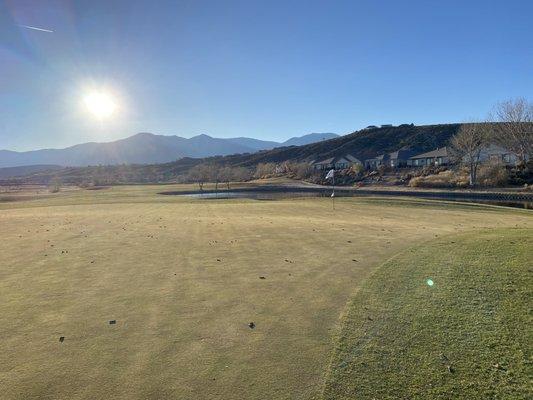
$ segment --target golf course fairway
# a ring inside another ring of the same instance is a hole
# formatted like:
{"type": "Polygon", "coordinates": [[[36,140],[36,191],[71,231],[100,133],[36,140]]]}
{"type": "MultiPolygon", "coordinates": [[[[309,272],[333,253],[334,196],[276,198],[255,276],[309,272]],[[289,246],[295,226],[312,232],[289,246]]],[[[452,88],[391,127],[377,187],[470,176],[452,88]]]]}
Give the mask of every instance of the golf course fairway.
{"type": "MultiPolygon", "coordinates": [[[[2,399],[282,399],[351,398],[352,393],[369,393],[380,372],[392,373],[416,357],[424,374],[438,373],[433,382],[445,388],[463,387],[445,374],[470,377],[477,372],[461,358],[462,322],[476,323],[480,306],[488,304],[478,323],[493,329],[492,315],[506,327],[519,322],[526,328],[518,307],[506,326],[507,294],[496,290],[501,282],[517,288],[509,296],[525,296],[517,275],[523,263],[531,246],[533,222],[530,211],[435,201],[376,198],[339,198],[333,208],[328,198],[289,199],[276,201],[232,200],[206,200],[160,195],[161,186],[124,186],[95,190],[73,190],[47,195],[3,197],[0,207],[0,391],[2,399]],[[415,328],[420,327],[420,354],[411,354],[408,347],[415,328]],[[361,346],[361,328],[368,337],[367,344],[376,347],[377,354],[361,346]],[[363,365],[351,359],[360,353],[370,365],[363,365]],[[497,266],[512,266],[509,279],[497,266]],[[399,361],[398,351],[403,347],[409,360],[399,361]],[[488,271],[478,264],[487,253],[488,271]],[[372,308],[368,312],[354,309],[360,303],[372,308]],[[454,324],[455,331],[443,330],[443,324],[454,324]],[[455,311],[446,315],[450,297],[455,311]],[[441,352],[451,361],[435,361],[441,352]],[[386,260],[398,260],[398,269],[393,268],[386,260]],[[445,336],[457,331],[457,342],[445,336]],[[435,340],[435,348],[428,348],[428,339],[435,340]],[[457,285],[457,296],[451,296],[453,285],[457,285]],[[448,350],[441,348],[450,341],[453,346],[448,350]],[[430,335],[434,323],[438,336],[430,335]],[[468,266],[482,270],[473,274],[468,266]],[[468,294],[476,293],[475,304],[468,294]],[[377,357],[391,353],[391,359],[377,357]],[[348,368],[338,367],[343,360],[348,368]],[[431,288],[425,280],[435,281],[431,288]]],[[[403,390],[416,398],[430,382],[411,381],[415,366],[409,363],[395,382],[410,385],[403,390]]],[[[485,374],[501,374],[497,363],[510,371],[517,358],[499,359],[486,356],[478,361],[485,374]]],[[[521,345],[510,332],[504,342],[514,356],[521,345]]],[[[378,398],[388,398],[387,382],[380,382],[378,398]]],[[[180,190],[180,185],[168,185],[163,190],[180,190]]],[[[469,340],[477,341],[477,330],[469,340]]],[[[518,389],[522,378],[515,377],[518,389]]]]}

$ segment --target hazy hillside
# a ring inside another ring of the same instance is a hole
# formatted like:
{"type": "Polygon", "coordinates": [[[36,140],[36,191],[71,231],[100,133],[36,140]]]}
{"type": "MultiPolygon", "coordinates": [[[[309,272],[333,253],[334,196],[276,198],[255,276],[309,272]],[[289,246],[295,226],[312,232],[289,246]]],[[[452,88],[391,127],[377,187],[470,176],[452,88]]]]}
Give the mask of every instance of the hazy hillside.
{"type": "MultiPolygon", "coordinates": [[[[82,168],[67,168],[55,173],[42,172],[27,177],[19,182],[45,183],[56,176],[64,183],[77,183],[95,180],[106,182],[135,183],[142,182],[163,182],[175,180],[178,176],[186,174],[191,167],[204,162],[215,163],[222,165],[242,166],[254,168],[258,163],[292,161],[307,161],[325,158],[336,155],[351,154],[362,160],[387,152],[391,152],[408,145],[417,149],[421,152],[428,151],[448,144],[449,140],[459,129],[460,124],[413,126],[409,125],[362,130],[347,135],[324,141],[301,146],[292,146],[260,151],[252,154],[244,154],[202,158],[184,158],[177,161],[162,164],[144,165],[128,165],[82,168]]],[[[207,139],[201,137],[199,141],[207,139]]]]}
{"type": "Polygon", "coordinates": [[[271,149],[276,147],[280,147],[281,143],[273,141],[265,141],[257,139],[244,137],[239,137],[235,138],[230,138],[226,140],[248,148],[256,151],[263,150],[271,149]]]}
{"type": "Polygon", "coordinates": [[[278,148],[249,155],[239,155],[224,157],[224,161],[233,165],[251,166],[259,163],[274,162],[310,160],[320,159],[338,155],[351,154],[361,160],[367,159],[386,152],[391,152],[407,145],[417,149],[421,152],[428,151],[447,144],[451,136],[455,135],[461,124],[442,124],[421,126],[405,125],[397,127],[388,127],[357,131],[348,135],[338,137],[333,139],[300,146],[278,148]]]}
{"type": "Polygon", "coordinates": [[[63,167],[55,165],[30,165],[32,166],[10,167],[0,168],[0,179],[4,179],[32,174],[39,173],[37,172],[52,171],[56,172],[59,170],[63,168],[63,167]]]}
{"type": "MultiPolygon", "coordinates": [[[[112,142],[100,143],[85,143],[62,149],[47,149],[23,152],[0,150],[0,167],[8,167],[50,164],[54,165],[69,166],[107,165],[128,164],[149,164],[171,162],[183,157],[191,157],[198,158],[236,154],[250,153],[286,145],[281,143],[242,137],[226,139],[213,137],[203,134],[188,139],[177,136],[156,135],[149,133],[140,133],[133,136],[112,142]]],[[[315,134],[293,138],[288,141],[307,143],[321,140],[334,134],[315,134]]]]}
{"type": "Polygon", "coordinates": [[[293,137],[283,143],[284,146],[300,146],[317,142],[319,142],[339,137],[339,135],[332,133],[313,133],[298,137],[293,137]]]}

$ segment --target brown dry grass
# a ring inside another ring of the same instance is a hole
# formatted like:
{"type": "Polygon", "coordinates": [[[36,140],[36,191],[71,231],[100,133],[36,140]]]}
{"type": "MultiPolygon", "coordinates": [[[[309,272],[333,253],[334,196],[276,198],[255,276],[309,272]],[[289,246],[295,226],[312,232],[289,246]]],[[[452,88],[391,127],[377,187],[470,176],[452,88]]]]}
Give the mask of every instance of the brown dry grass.
{"type": "Polygon", "coordinates": [[[180,187],[136,186],[94,191],[78,190],[26,201],[1,203],[0,324],[0,390],[4,399],[266,399],[308,399],[319,393],[332,346],[332,338],[348,299],[379,264],[406,247],[442,235],[474,229],[489,229],[496,226],[532,226],[531,214],[522,211],[425,201],[345,198],[337,200],[333,211],[329,199],[304,199],[261,202],[245,200],[203,201],[155,194],[163,190],[174,190],[180,187]],[[247,324],[252,321],[257,325],[252,331],[247,324]]]}

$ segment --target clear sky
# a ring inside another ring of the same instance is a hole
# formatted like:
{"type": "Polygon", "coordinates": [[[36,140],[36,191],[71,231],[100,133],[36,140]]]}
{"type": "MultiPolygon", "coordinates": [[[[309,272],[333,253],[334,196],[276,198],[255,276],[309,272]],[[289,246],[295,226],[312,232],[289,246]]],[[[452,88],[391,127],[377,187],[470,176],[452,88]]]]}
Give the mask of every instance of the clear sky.
{"type": "Polygon", "coordinates": [[[445,123],[483,117],[496,102],[518,96],[533,98],[533,0],[396,1],[363,0],[335,1],[196,0],[98,1],[0,0],[0,148],[18,150],[66,146],[87,141],[107,141],[128,136],[140,131],[188,137],[203,133],[218,137],[246,136],[277,141],[311,132],[348,133],[370,124],[445,123]],[[82,104],[84,96],[94,88],[111,93],[118,109],[108,118],[99,121],[82,104]],[[39,31],[21,26],[34,26],[54,32],[39,31]]]}

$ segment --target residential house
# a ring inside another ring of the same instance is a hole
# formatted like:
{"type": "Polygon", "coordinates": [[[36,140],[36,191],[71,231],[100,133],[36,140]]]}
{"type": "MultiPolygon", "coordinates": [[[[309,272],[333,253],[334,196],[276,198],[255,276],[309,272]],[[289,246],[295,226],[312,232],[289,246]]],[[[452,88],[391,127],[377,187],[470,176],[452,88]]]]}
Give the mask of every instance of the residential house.
{"type": "Polygon", "coordinates": [[[500,163],[511,166],[516,166],[519,160],[516,154],[500,146],[492,144],[482,150],[480,154],[480,162],[491,162],[500,163]]]}
{"type": "Polygon", "coordinates": [[[407,161],[407,166],[421,167],[430,165],[435,166],[448,165],[450,162],[450,152],[447,147],[443,147],[432,151],[420,154],[410,157],[407,161]]]}
{"type": "Polygon", "coordinates": [[[388,165],[389,158],[389,154],[382,154],[373,158],[365,160],[365,168],[368,169],[376,169],[381,166],[384,165],[388,165]]]}
{"type": "Polygon", "coordinates": [[[361,165],[363,164],[360,160],[353,156],[349,154],[347,154],[335,160],[335,169],[345,169],[357,164],[361,165]]]}
{"type": "Polygon", "coordinates": [[[333,166],[333,165],[335,158],[333,157],[330,158],[318,161],[312,161],[311,164],[314,170],[328,170],[334,167],[333,166]]]}
{"type": "Polygon", "coordinates": [[[415,153],[412,149],[408,148],[405,148],[389,153],[388,161],[387,165],[393,168],[398,168],[407,166],[409,158],[415,155],[415,153]]]}
{"type": "Polygon", "coordinates": [[[334,169],[339,170],[348,168],[356,164],[362,164],[362,162],[356,158],[349,154],[343,156],[331,157],[324,160],[310,162],[314,170],[325,170],[334,169]]]}
{"type": "Polygon", "coordinates": [[[396,168],[403,167],[407,166],[409,158],[415,154],[415,152],[409,148],[403,148],[394,152],[383,154],[370,159],[365,160],[365,167],[368,169],[376,169],[382,165],[388,167],[396,168]]]}

